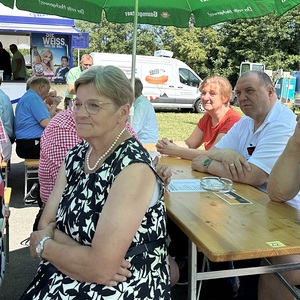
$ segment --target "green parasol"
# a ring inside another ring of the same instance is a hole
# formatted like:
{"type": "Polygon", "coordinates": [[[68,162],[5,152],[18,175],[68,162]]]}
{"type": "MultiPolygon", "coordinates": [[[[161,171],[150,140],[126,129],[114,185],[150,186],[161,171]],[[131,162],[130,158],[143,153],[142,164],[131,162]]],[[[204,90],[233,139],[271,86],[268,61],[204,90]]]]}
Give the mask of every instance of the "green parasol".
{"type": "MultiPolygon", "coordinates": [[[[78,19],[96,23],[101,21],[102,10],[104,10],[108,21],[119,23],[126,23],[130,22],[134,23],[133,46],[132,54],[134,58],[136,54],[136,41],[137,23],[168,26],[174,26],[183,28],[189,26],[190,18],[193,14],[195,27],[202,27],[241,18],[251,18],[260,17],[271,13],[280,15],[300,4],[300,0],[162,0],[76,0],[16,0],[0,0],[0,3],[13,8],[14,2],[18,9],[38,13],[61,16],[73,19],[78,19]]],[[[133,60],[133,74],[135,67],[135,58],[133,60]]]]}
{"type": "Polygon", "coordinates": [[[132,70],[131,73],[132,85],[134,81],[134,77],[136,50],[136,45],[137,23],[168,26],[174,26],[183,28],[189,26],[191,15],[194,19],[194,25],[198,28],[236,19],[244,18],[254,18],[263,16],[269,14],[281,15],[287,11],[300,4],[300,0],[59,0],[0,0],[1,3],[12,8],[15,4],[18,9],[38,13],[53,15],[92,22],[99,23],[104,9],[108,22],[125,23],[131,22],[134,24],[133,28],[132,70]]]}
{"type": "MultiPolygon", "coordinates": [[[[101,21],[102,10],[104,10],[108,21],[119,23],[134,23],[133,46],[132,54],[135,59],[136,52],[136,41],[137,23],[168,26],[174,26],[183,28],[189,26],[190,18],[193,14],[195,27],[202,27],[241,18],[251,18],[260,17],[272,13],[277,15],[281,15],[287,11],[300,4],[300,0],[162,0],[79,0],[81,1],[71,0],[0,0],[1,3],[12,8],[15,4],[18,9],[38,13],[61,16],[73,19],[78,19],[96,23],[101,21]]],[[[133,74],[134,76],[135,62],[133,58],[133,74]]]]}
{"type": "Polygon", "coordinates": [[[188,27],[191,14],[193,14],[196,28],[242,18],[254,18],[263,16],[272,13],[277,15],[281,15],[297,5],[300,4],[300,0],[163,0],[79,0],[81,1],[67,0],[0,0],[0,2],[12,8],[15,2],[18,9],[34,12],[65,17],[73,19],[78,19],[96,23],[100,23],[102,10],[104,9],[108,21],[119,23],[126,23],[134,21],[135,10],[139,12],[137,22],[143,24],[147,24],[182,27],[188,27]]]}
{"type": "Polygon", "coordinates": [[[193,14],[196,28],[241,18],[251,18],[260,17],[272,13],[278,15],[282,14],[299,4],[300,0],[163,0],[82,0],[78,1],[70,0],[62,0],[58,1],[54,0],[0,0],[0,2],[12,8],[15,1],[18,9],[70,18],[83,20],[96,23],[100,23],[102,10],[104,9],[108,21],[119,23],[123,23],[134,22],[134,15],[137,8],[138,16],[137,22],[143,24],[163,25],[164,26],[188,27],[191,14],[193,14]]]}

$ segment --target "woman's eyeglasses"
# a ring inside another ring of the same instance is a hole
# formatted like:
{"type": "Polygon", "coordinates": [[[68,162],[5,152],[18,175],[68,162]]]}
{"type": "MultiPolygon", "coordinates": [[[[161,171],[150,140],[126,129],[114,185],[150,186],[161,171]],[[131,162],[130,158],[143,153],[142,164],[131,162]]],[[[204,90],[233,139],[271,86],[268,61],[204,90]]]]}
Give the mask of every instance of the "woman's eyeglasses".
{"type": "Polygon", "coordinates": [[[84,104],[83,104],[79,101],[78,100],[74,100],[73,107],[73,111],[76,113],[78,113],[80,110],[82,106],[84,106],[87,113],[88,113],[91,115],[95,115],[99,112],[102,107],[100,106],[107,104],[114,104],[111,102],[87,102],[84,104]]]}

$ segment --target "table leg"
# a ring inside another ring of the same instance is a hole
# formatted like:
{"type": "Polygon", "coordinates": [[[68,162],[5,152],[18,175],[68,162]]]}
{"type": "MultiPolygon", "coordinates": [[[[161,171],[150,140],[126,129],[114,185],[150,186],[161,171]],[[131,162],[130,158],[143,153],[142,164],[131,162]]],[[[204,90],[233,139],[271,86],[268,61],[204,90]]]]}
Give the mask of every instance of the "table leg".
{"type": "Polygon", "coordinates": [[[189,251],[188,258],[189,256],[188,265],[188,299],[191,300],[196,300],[197,298],[197,250],[196,246],[190,239],[189,241],[189,251]]]}
{"type": "MultiPolygon", "coordinates": [[[[289,291],[295,298],[295,299],[299,300],[300,299],[300,295],[295,287],[288,283],[286,279],[279,273],[278,272],[274,272],[274,275],[278,277],[278,278],[281,282],[289,291]]],[[[268,265],[272,266],[272,263],[266,258],[264,258],[264,260],[268,265]]]]}

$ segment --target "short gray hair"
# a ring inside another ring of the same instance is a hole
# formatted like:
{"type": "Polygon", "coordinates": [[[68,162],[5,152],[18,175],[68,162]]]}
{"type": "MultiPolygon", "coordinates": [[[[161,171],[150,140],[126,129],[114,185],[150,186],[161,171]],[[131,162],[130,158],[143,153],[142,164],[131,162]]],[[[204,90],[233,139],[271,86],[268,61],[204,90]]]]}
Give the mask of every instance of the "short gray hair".
{"type": "Polygon", "coordinates": [[[132,105],[133,101],[133,90],[131,86],[130,82],[122,70],[114,66],[109,65],[107,66],[94,66],[82,72],[80,77],[75,81],[75,91],[83,84],[90,84],[94,85],[97,90],[99,94],[105,96],[114,101],[116,107],[120,107],[123,105],[128,104],[132,105]]]}
{"type": "Polygon", "coordinates": [[[32,79],[28,82],[29,86],[30,89],[32,86],[36,86],[42,84],[48,85],[49,87],[51,86],[51,82],[45,77],[39,76],[41,77],[32,77],[32,79]]]}
{"type": "Polygon", "coordinates": [[[271,85],[272,87],[273,85],[273,83],[269,75],[266,73],[262,71],[256,71],[252,70],[241,74],[240,78],[242,78],[247,76],[251,74],[256,74],[260,82],[261,82],[267,87],[271,85]]]}

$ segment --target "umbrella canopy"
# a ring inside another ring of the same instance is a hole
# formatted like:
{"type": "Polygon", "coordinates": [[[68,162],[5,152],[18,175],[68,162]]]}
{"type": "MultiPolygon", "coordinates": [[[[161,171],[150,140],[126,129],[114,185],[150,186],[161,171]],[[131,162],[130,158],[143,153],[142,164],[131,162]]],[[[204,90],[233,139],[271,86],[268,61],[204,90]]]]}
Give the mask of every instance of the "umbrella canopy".
{"type": "Polygon", "coordinates": [[[183,28],[189,26],[191,15],[194,19],[194,25],[197,27],[202,27],[241,18],[253,18],[262,16],[273,13],[280,15],[300,4],[300,0],[175,0],[106,0],[82,0],[78,1],[70,0],[63,0],[59,1],[53,0],[0,0],[1,3],[12,8],[15,4],[18,9],[39,13],[54,15],[97,23],[101,21],[102,12],[104,9],[108,22],[124,23],[133,22],[134,26],[133,33],[132,67],[131,78],[134,79],[136,48],[137,23],[168,26],[174,26],[183,28]]]}
{"type": "Polygon", "coordinates": [[[97,23],[101,21],[102,10],[104,10],[108,21],[119,23],[133,23],[133,39],[131,81],[133,87],[134,83],[136,56],[137,23],[167,26],[174,26],[183,28],[189,26],[191,17],[194,19],[193,24],[197,27],[203,27],[227,21],[243,18],[251,18],[260,17],[272,13],[277,15],[281,15],[287,11],[300,4],[300,0],[162,0],[82,0],[78,1],[70,0],[30,0],[0,0],[0,3],[13,8],[15,4],[18,9],[38,13],[53,15],[97,23]]]}
{"type": "Polygon", "coordinates": [[[299,4],[300,0],[175,0],[150,0],[83,0],[79,1],[69,0],[63,0],[59,1],[53,0],[0,0],[0,2],[12,8],[15,2],[18,9],[47,14],[54,15],[75,19],[79,19],[95,23],[99,23],[101,19],[101,13],[104,8],[108,21],[120,23],[134,22],[135,12],[137,8],[138,14],[137,22],[143,24],[163,25],[167,26],[172,25],[178,27],[188,27],[191,14],[194,16],[194,25],[197,27],[202,27],[226,21],[242,18],[253,18],[263,16],[272,13],[280,15],[299,4]]]}

